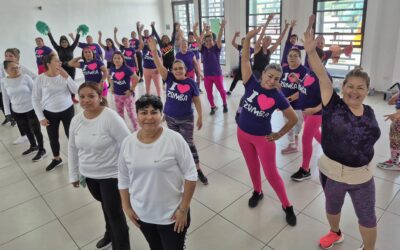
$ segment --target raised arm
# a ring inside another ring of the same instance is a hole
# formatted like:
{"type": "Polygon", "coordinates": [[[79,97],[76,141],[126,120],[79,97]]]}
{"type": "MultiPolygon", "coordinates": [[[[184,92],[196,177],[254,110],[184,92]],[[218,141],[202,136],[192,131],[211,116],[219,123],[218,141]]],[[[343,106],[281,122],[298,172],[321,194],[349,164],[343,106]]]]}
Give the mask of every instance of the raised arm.
{"type": "Polygon", "coordinates": [[[231,42],[232,46],[236,48],[237,50],[239,45],[239,44],[236,43],[237,36],[238,37],[240,36],[240,32],[235,32],[235,33],[233,37],[231,42]]]}
{"type": "Polygon", "coordinates": [[[143,40],[142,33],[144,26],[139,24],[141,23],[139,22],[136,23],[137,29],[137,31],[139,39],[139,43],[138,50],[142,50],[144,48],[144,44],[143,40]]]}
{"type": "Polygon", "coordinates": [[[104,49],[106,49],[106,45],[102,43],[102,32],[100,31],[98,31],[99,38],[98,39],[98,44],[104,49]]]}
{"type": "Polygon", "coordinates": [[[204,35],[204,31],[202,32],[200,38],[197,33],[198,26],[198,22],[196,22],[193,26],[193,31],[194,37],[196,41],[198,44],[198,48],[201,53],[202,46],[202,42],[204,35]]]}
{"type": "Polygon", "coordinates": [[[242,50],[241,64],[242,80],[244,85],[247,84],[247,83],[250,78],[252,74],[252,71],[250,59],[250,41],[253,37],[257,35],[260,30],[260,27],[248,32],[245,38],[242,50]]]}
{"type": "Polygon", "coordinates": [[[220,25],[220,29],[217,37],[217,42],[216,40],[218,48],[222,48],[222,35],[223,35],[226,23],[226,21],[224,20],[222,20],[220,25]]]}
{"type": "Polygon", "coordinates": [[[168,75],[168,71],[166,67],[164,67],[164,66],[161,59],[158,54],[157,47],[156,43],[153,38],[149,38],[148,43],[148,45],[153,55],[154,62],[157,68],[157,69],[161,76],[163,80],[166,80],[168,75]]]}
{"type": "Polygon", "coordinates": [[[279,37],[273,46],[269,48],[271,54],[276,50],[281,43],[281,42],[287,31],[289,27],[289,24],[286,19],[285,22],[285,27],[283,31],[280,35],[279,37]]]}
{"type": "MultiPolygon", "coordinates": [[[[80,35],[78,32],[76,36],[74,40],[73,38],[73,44],[70,46],[74,49],[75,49],[79,42],[80,36],[80,35]]],[[[72,34],[74,33],[69,33],[72,34]]]]}
{"type": "Polygon", "coordinates": [[[265,34],[266,29],[273,18],[274,16],[274,14],[270,14],[268,17],[266,22],[263,27],[261,31],[261,33],[259,37],[256,42],[254,49],[254,54],[256,54],[261,50],[261,46],[262,40],[265,34]]]}
{"type": "Polygon", "coordinates": [[[60,47],[55,41],[53,36],[52,35],[51,31],[49,29],[48,36],[50,41],[52,45],[55,50],[58,50],[60,47]]]}
{"type": "Polygon", "coordinates": [[[177,21],[176,23],[174,23],[173,31],[171,37],[171,43],[174,44],[175,44],[176,36],[177,32],[179,35],[180,29],[180,25],[177,21]]]}
{"type": "Polygon", "coordinates": [[[159,45],[161,46],[162,42],[155,28],[155,23],[154,21],[151,23],[152,35],[154,35],[159,45]]]}
{"type": "MultiPolygon", "coordinates": [[[[310,25],[309,25],[307,29],[304,33],[304,39],[303,43],[307,54],[309,63],[311,68],[319,79],[321,95],[323,105],[327,105],[331,98],[333,91],[332,83],[327,73],[325,68],[320,59],[316,51],[316,46],[317,42],[314,36],[314,32],[310,25]]],[[[308,21],[314,23],[315,19],[315,15],[311,15],[308,21]]]]}
{"type": "Polygon", "coordinates": [[[81,58],[83,57],[76,57],[78,58],[74,58],[68,62],[68,64],[70,67],[79,68],[80,66],[79,60],[83,59],[81,58]]]}
{"type": "Polygon", "coordinates": [[[118,28],[116,27],[114,27],[114,40],[118,47],[119,49],[121,46],[121,45],[118,40],[117,37],[118,28]]]}

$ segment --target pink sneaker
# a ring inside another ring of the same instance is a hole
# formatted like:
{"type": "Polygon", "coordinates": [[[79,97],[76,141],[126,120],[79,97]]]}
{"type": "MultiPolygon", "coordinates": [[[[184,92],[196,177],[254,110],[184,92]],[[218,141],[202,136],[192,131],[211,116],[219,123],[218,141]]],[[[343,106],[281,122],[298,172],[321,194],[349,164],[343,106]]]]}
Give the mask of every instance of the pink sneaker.
{"type": "Polygon", "coordinates": [[[297,146],[293,145],[294,144],[289,144],[286,148],[281,150],[281,154],[288,154],[297,153],[298,151],[298,150],[297,146]]]}
{"type": "Polygon", "coordinates": [[[332,231],[329,231],[329,233],[320,238],[320,243],[319,241],[320,246],[324,249],[329,249],[335,244],[343,242],[344,238],[343,233],[341,233],[340,237],[338,234],[332,231]]]}

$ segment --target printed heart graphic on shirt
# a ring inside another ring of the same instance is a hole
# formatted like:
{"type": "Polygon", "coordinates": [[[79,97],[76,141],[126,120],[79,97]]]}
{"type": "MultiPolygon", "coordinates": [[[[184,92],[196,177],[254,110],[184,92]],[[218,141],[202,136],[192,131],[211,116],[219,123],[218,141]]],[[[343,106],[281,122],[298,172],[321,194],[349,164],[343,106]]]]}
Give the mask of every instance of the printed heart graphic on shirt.
{"type": "Polygon", "coordinates": [[[190,90],[190,85],[178,84],[177,87],[178,91],[182,94],[183,94],[190,90]]]}
{"type": "Polygon", "coordinates": [[[315,82],[315,78],[313,76],[307,75],[304,80],[303,85],[306,87],[311,85],[315,82]]]}
{"type": "Polygon", "coordinates": [[[44,51],[42,49],[38,49],[40,50],[37,50],[37,54],[40,55],[42,55],[44,51]]]}
{"type": "Polygon", "coordinates": [[[96,50],[96,46],[92,45],[88,47],[93,51],[94,51],[96,50]]]}
{"type": "Polygon", "coordinates": [[[132,55],[132,51],[125,51],[125,55],[129,57],[133,56],[132,55]]]}
{"type": "Polygon", "coordinates": [[[116,72],[115,74],[115,78],[118,80],[120,80],[124,78],[125,77],[125,73],[123,72],[116,72]]]}
{"type": "Polygon", "coordinates": [[[294,73],[294,76],[295,74],[297,78],[296,78],[291,75],[290,74],[288,78],[290,82],[292,83],[296,82],[297,79],[299,79],[300,75],[299,73],[294,73]]]}
{"type": "Polygon", "coordinates": [[[95,63],[90,63],[92,64],[88,64],[88,68],[93,71],[94,70],[97,68],[97,64],[95,63]]]}
{"type": "Polygon", "coordinates": [[[257,101],[259,105],[261,110],[265,110],[270,108],[274,106],[275,102],[276,101],[272,98],[270,98],[263,94],[261,94],[257,97],[257,101]]]}

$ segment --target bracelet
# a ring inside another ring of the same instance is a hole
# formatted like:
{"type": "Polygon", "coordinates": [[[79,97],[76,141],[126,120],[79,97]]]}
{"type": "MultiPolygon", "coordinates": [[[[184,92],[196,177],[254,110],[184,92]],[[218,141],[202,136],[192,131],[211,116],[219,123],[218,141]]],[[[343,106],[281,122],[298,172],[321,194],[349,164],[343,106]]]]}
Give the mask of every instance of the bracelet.
{"type": "Polygon", "coordinates": [[[184,209],[180,207],[178,207],[177,210],[184,214],[186,214],[188,210],[189,209],[184,209]]]}

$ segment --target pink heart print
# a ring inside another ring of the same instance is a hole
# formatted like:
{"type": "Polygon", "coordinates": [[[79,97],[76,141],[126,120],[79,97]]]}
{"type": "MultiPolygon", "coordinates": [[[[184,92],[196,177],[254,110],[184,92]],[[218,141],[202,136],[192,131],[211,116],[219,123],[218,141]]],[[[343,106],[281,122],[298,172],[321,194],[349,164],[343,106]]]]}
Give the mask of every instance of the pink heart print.
{"type": "Polygon", "coordinates": [[[257,101],[261,110],[265,110],[270,108],[274,106],[275,102],[276,101],[272,98],[270,98],[263,94],[261,94],[257,97],[257,101]]]}
{"type": "Polygon", "coordinates": [[[307,74],[304,80],[303,85],[306,87],[311,85],[315,82],[315,78],[314,77],[307,74]]]}
{"type": "Polygon", "coordinates": [[[128,50],[129,51],[125,51],[125,55],[129,57],[133,56],[132,55],[132,51],[128,50]]]}
{"type": "Polygon", "coordinates": [[[88,47],[93,51],[94,51],[96,50],[96,46],[92,45],[88,47]]]}
{"type": "Polygon", "coordinates": [[[190,90],[190,85],[178,84],[177,87],[178,91],[182,94],[185,93],[190,90]]]}
{"type": "Polygon", "coordinates": [[[42,55],[44,51],[42,49],[38,49],[40,50],[37,50],[37,54],[40,55],[42,55]]]}
{"type": "Polygon", "coordinates": [[[296,81],[298,78],[299,80],[300,74],[298,73],[291,73],[288,78],[291,83],[297,82],[296,81]],[[293,74],[297,77],[296,78],[291,75],[293,74]]]}
{"type": "Polygon", "coordinates": [[[88,64],[88,68],[93,71],[94,70],[97,68],[97,64],[95,63],[90,63],[92,64],[88,64]]]}
{"type": "Polygon", "coordinates": [[[120,80],[124,78],[125,77],[125,73],[123,72],[116,72],[115,74],[115,78],[118,80],[120,80]]]}

